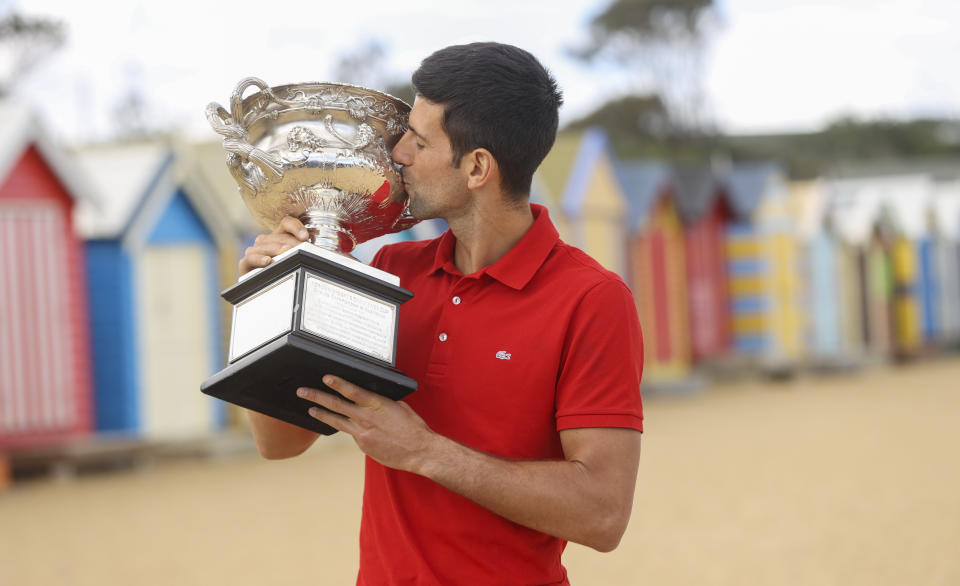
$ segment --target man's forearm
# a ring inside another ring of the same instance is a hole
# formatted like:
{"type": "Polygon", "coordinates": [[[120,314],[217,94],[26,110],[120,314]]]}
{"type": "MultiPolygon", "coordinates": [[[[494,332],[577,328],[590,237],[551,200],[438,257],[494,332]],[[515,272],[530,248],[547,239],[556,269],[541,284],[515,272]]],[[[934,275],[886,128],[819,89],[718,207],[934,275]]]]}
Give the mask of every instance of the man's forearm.
{"type": "Polygon", "coordinates": [[[247,410],[252,432],[260,453],[266,459],[282,459],[296,456],[302,453],[312,445],[317,438],[319,434],[252,410],[247,410]]]}
{"type": "MultiPolygon", "coordinates": [[[[585,545],[601,551],[610,551],[617,546],[629,519],[632,499],[618,498],[609,491],[610,483],[599,477],[601,473],[576,460],[524,461],[506,459],[477,451],[442,436],[435,436],[431,450],[415,471],[426,477],[513,522],[557,537],[585,545]]],[[[629,474],[635,479],[636,467],[631,467],[629,474]]],[[[632,495],[634,482],[628,491],[632,495]]]]}

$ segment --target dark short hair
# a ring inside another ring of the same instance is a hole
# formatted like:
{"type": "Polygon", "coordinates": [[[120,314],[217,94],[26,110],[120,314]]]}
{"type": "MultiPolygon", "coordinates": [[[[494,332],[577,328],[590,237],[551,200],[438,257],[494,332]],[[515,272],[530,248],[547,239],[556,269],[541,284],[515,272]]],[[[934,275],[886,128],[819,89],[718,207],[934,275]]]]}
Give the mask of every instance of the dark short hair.
{"type": "Polygon", "coordinates": [[[430,101],[444,106],[442,125],[451,142],[454,155],[453,164],[457,164],[467,152],[477,148],[486,148],[497,161],[501,171],[502,188],[518,197],[529,194],[534,172],[546,156],[555,141],[558,127],[558,110],[564,99],[555,79],[532,54],[515,46],[489,42],[446,47],[425,58],[412,76],[412,84],[417,94],[430,101]]]}

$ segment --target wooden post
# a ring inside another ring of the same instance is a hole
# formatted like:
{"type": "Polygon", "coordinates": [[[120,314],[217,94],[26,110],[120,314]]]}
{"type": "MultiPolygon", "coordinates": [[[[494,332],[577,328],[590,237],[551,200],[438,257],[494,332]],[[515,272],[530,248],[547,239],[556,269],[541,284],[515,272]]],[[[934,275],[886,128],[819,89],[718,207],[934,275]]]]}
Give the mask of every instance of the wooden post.
{"type": "Polygon", "coordinates": [[[12,468],[10,458],[6,454],[0,453],[0,492],[9,487],[12,483],[12,468]]]}

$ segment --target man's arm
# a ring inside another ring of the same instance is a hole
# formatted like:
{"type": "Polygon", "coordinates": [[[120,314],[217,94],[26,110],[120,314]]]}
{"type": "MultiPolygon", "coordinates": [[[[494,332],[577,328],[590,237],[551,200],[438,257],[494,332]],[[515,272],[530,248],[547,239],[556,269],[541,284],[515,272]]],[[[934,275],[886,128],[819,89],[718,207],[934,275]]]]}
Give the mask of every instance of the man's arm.
{"type": "MultiPolygon", "coordinates": [[[[301,454],[313,444],[319,434],[254,411],[247,410],[252,431],[261,455],[269,459],[289,458],[301,454]]],[[[302,223],[295,218],[288,216],[283,218],[275,230],[268,234],[262,234],[257,237],[253,245],[245,250],[244,256],[239,262],[238,269],[240,275],[268,265],[272,262],[272,258],[308,239],[309,235],[302,223]]]]}
{"type": "Polygon", "coordinates": [[[359,447],[370,457],[386,466],[422,475],[507,519],[530,528],[602,551],[611,551],[616,547],[626,528],[632,506],[640,453],[640,432],[628,429],[610,428],[571,429],[559,432],[566,459],[553,461],[522,461],[505,459],[475,450],[433,432],[406,403],[392,401],[330,375],[323,382],[351,401],[345,401],[331,394],[313,389],[299,389],[298,394],[328,409],[311,408],[311,416],[354,437],[359,447]]]}

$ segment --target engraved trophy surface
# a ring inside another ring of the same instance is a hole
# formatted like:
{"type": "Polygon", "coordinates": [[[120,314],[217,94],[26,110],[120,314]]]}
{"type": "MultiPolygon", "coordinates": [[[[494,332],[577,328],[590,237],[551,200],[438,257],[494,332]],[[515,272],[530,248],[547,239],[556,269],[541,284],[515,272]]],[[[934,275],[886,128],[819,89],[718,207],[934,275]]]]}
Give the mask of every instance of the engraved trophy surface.
{"type": "Polygon", "coordinates": [[[416,389],[417,383],[395,368],[399,306],[414,295],[400,286],[398,277],[368,266],[346,255],[358,244],[381,235],[406,229],[417,222],[407,212],[403,182],[389,152],[406,130],[410,106],[393,96],[361,87],[336,83],[306,83],[272,87],[257,78],[241,80],[231,97],[230,112],[213,102],[206,109],[207,120],[223,140],[227,166],[248,209],[264,228],[272,231],[287,214],[300,219],[311,233],[311,240],[277,256],[269,266],[251,271],[221,295],[234,306],[228,366],[202,383],[201,392],[327,435],[336,431],[306,414],[313,404],[296,396],[296,388],[306,386],[328,390],[321,381],[323,374],[334,374],[377,393],[398,400],[416,389]],[[242,96],[252,86],[260,91],[242,96]]]}

